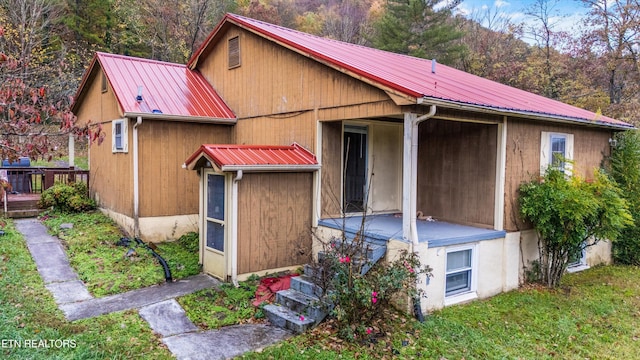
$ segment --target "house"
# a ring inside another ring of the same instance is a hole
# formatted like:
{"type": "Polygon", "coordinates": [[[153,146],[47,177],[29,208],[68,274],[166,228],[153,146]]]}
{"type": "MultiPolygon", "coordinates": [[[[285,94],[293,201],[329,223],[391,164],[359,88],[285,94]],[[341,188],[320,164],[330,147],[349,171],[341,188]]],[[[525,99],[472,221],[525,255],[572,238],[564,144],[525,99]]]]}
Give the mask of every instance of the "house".
{"type": "MultiPolygon", "coordinates": [[[[630,124],[497,83],[427,60],[391,53],[319,37],[228,13],[184,67],[99,53],[84,78],[74,109],[81,121],[101,121],[112,144],[118,144],[117,121],[122,121],[121,139],[139,140],[137,156],[92,144],[90,165],[96,181],[91,187],[101,207],[144,235],[148,229],[177,223],[181,217],[198,225],[201,236],[201,259],[205,271],[220,278],[232,280],[300,266],[318,251],[324,242],[341,233],[356,234],[366,212],[364,235],[371,241],[385,244],[387,260],[402,249],[417,252],[423,261],[434,269],[434,276],[419,283],[427,295],[421,306],[426,310],[485,297],[518,287],[537,252],[536,234],[518,215],[517,188],[550,165],[555,153],[576,161],[572,172],[588,177],[610,152],[613,133],[632,128],[630,124]],[[192,113],[190,104],[214,104],[218,112],[192,113]],[[198,79],[198,91],[182,83],[182,78],[198,79]],[[174,79],[166,73],[175,66],[181,76],[174,79]],[[184,100],[174,111],[168,112],[174,99],[184,100]],[[143,69],[150,64],[158,67],[149,74],[143,69]],[[168,200],[167,192],[181,194],[168,200]],[[209,101],[198,96],[207,93],[209,101]]],[[[575,264],[577,268],[610,261],[610,244],[605,242],[589,249],[575,264]]]]}

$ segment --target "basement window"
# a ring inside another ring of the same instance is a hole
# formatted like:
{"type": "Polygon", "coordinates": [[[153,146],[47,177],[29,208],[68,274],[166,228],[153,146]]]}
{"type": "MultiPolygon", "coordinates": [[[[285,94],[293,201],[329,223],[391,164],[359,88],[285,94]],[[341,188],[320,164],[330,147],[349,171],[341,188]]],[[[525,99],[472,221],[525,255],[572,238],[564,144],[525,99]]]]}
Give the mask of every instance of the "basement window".
{"type": "Polygon", "coordinates": [[[112,121],[112,153],[128,153],[128,119],[125,118],[112,121]]]}
{"type": "Polygon", "coordinates": [[[229,69],[235,68],[241,66],[240,59],[240,51],[239,36],[228,39],[228,65],[229,69]]]}
{"type": "Polygon", "coordinates": [[[478,296],[476,294],[477,274],[478,270],[477,259],[477,250],[475,245],[467,246],[449,248],[446,252],[445,277],[445,305],[449,305],[474,299],[478,296]]]}

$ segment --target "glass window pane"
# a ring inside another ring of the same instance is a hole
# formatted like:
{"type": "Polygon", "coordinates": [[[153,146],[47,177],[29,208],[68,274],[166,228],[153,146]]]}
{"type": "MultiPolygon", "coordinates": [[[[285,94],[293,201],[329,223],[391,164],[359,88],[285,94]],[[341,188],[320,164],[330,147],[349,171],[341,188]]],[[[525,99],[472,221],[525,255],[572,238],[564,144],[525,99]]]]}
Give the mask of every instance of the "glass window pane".
{"type": "Polygon", "coordinates": [[[551,136],[551,164],[559,168],[564,168],[564,160],[566,156],[566,138],[563,136],[551,136]]]}
{"type": "Polygon", "coordinates": [[[461,251],[451,252],[447,254],[447,264],[446,268],[447,272],[458,269],[462,269],[471,267],[471,249],[461,251]]]}
{"type": "Polygon", "coordinates": [[[207,179],[208,183],[208,187],[207,210],[207,217],[216,219],[224,221],[224,190],[225,180],[224,176],[217,175],[213,175],[209,174],[207,179]]]}
{"type": "Polygon", "coordinates": [[[121,149],[123,148],[122,143],[122,122],[116,122],[115,125],[115,140],[116,146],[115,144],[116,149],[121,149]]]}
{"type": "Polygon", "coordinates": [[[471,270],[461,272],[447,275],[446,278],[446,295],[452,295],[456,293],[460,293],[471,289],[470,282],[471,276],[471,270]]]}
{"type": "Polygon", "coordinates": [[[215,249],[219,251],[224,252],[224,227],[220,224],[215,222],[207,221],[207,230],[206,245],[211,248],[215,249]]]}

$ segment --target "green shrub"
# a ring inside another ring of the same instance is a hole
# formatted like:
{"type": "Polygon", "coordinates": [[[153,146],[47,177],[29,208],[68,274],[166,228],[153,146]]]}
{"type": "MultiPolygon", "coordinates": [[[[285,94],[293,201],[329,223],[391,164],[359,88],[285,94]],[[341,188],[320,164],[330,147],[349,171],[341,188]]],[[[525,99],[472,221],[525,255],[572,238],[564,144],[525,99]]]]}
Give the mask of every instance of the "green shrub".
{"type": "Polygon", "coordinates": [[[38,205],[42,208],[49,208],[53,207],[54,210],[68,213],[77,212],[81,212],[95,209],[96,205],[93,199],[88,197],[87,185],[82,182],[78,182],[71,184],[58,183],[43,192],[38,205]]]}
{"type": "Polygon", "coordinates": [[[540,273],[542,282],[549,287],[558,286],[571,257],[601,240],[616,240],[625,226],[631,223],[632,219],[621,191],[607,175],[596,170],[593,180],[586,180],[576,176],[569,177],[562,171],[549,166],[543,178],[520,185],[520,210],[524,217],[532,223],[538,234],[538,242],[540,273]]]}
{"type": "Polygon", "coordinates": [[[626,131],[616,135],[616,140],[617,144],[612,152],[610,164],[611,164],[611,175],[623,192],[623,195],[627,201],[631,215],[634,219],[633,225],[627,226],[622,232],[621,236],[613,245],[613,258],[616,263],[640,266],[640,132],[636,131],[626,131]]]}

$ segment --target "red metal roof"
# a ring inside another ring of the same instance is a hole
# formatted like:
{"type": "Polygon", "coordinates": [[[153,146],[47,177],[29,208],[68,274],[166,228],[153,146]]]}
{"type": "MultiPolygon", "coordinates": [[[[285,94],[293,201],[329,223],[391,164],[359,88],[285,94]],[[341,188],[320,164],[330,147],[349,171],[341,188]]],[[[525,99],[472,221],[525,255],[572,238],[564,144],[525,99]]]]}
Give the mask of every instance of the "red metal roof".
{"type": "Polygon", "coordinates": [[[631,128],[630,124],[557,101],[473,75],[438,63],[433,74],[431,60],[417,58],[320,37],[237,15],[227,14],[219,25],[189,61],[188,66],[194,69],[200,56],[225,23],[231,23],[249,30],[326,64],[368,80],[383,87],[417,99],[424,98],[426,105],[431,100],[441,104],[460,104],[482,109],[494,110],[506,114],[513,113],[528,116],[534,116],[555,120],[573,121],[614,127],[631,128]]]}
{"type": "Polygon", "coordinates": [[[207,144],[203,145],[185,161],[186,168],[194,169],[199,160],[204,157],[213,163],[223,171],[247,170],[250,171],[281,171],[314,170],[319,168],[317,160],[314,154],[299,145],[295,143],[290,146],[264,145],[207,144]]]}
{"type": "Polygon", "coordinates": [[[165,117],[184,118],[188,120],[228,122],[234,123],[236,116],[199,71],[190,69],[183,65],[119,55],[98,52],[85,76],[76,96],[76,101],[81,94],[88,77],[97,61],[104,72],[108,81],[112,88],[124,115],[139,115],[150,114],[156,117],[165,117]],[[137,100],[140,85],[142,101],[137,100]]]}

